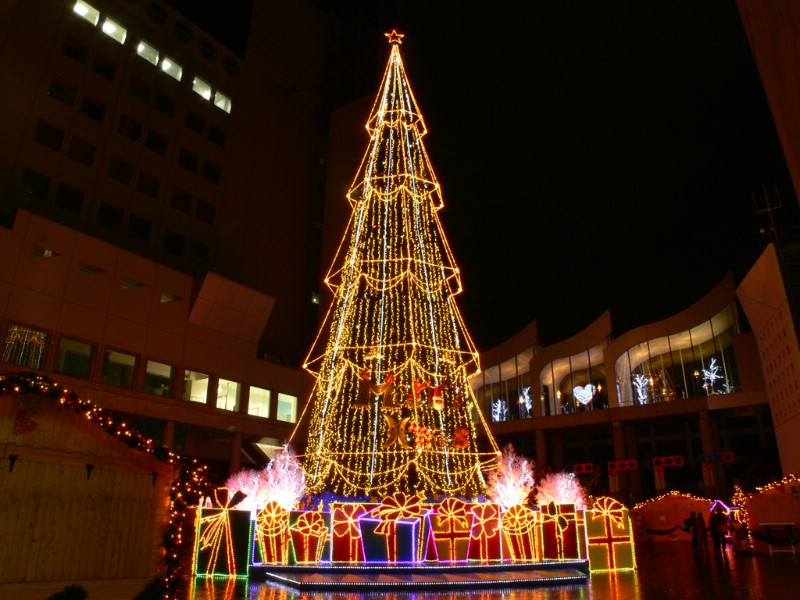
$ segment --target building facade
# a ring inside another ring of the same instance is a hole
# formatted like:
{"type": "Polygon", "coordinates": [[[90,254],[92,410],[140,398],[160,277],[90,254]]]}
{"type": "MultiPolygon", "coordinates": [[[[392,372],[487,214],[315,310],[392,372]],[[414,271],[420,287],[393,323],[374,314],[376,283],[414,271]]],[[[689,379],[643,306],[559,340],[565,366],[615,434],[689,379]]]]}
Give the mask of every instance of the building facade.
{"type": "Polygon", "coordinates": [[[285,443],[310,388],[310,378],[291,365],[299,365],[316,332],[321,231],[326,67],[329,61],[328,18],[310,1],[253,2],[247,46],[238,55],[159,0],[13,0],[0,6],[0,65],[8,84],[0,104],[0,243],[2,260],[0,318],[4,348],[0,372],[34,371],[65,383],[90,400],[128,416],[145,434],[209,463],[219,479],[244,464],[264,462],[273,446],[285,443]]]}
{"type": "MultiPolygon", "coordinates": [[[[784,437],[776,424],[789,413],[776,411],[776,397],[784,398],[800,381],[791,369],[781,363],[785,385],[779,390],[772,384],[774,364],[781,357],[799,367],[797,353],[785,355],[795,330],[773,325],[780,310],[771,311],[772,328],[765,325],[753,303],[742,299],[755,284],[767,295],[782,287],[779,271],[763,272],[764,256],[737,289],[730,276],[694,305],[667,319],[614,336],[610,312],[606,312],[584,330],[562,342],[541,348],[533,326],[527,328],[528,342],[517,339],[482,355],[484,371],[472,380],[477,399],[499,443],[511,442],[522,453],[535,458],[539,470],[575,471],[595,493],[609,493],[631,503],[674,488],[715,497],[730,497],[734,483],[752,486],[769,480],[794,469],[791,437],[784,437]],[[519,368],[520,347],[530,348],[528,365],[519,368]],[[764,286],[764,277],[774,285],[764,286]],[[782,344],[773,343],[777,334],[782,344]]],[[[783,400],[782,409],[793,401],[783,400]]]]}

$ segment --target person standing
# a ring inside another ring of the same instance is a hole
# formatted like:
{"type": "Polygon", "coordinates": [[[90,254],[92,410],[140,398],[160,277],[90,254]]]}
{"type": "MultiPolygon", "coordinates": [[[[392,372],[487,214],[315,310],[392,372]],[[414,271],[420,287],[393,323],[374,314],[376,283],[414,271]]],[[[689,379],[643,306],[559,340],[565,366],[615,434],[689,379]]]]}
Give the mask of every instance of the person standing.
{"type": "Polygon", "coordinates": [[[728,532],[728,522],[727,517],[722,513],[722,508],[718,506],[710,518],[709,523],[709,527],[715,555],[721,555],[725,545],[725,539],[728,532]]]}
{"type": "Polygon", "coordinates": [[[698,548],[697,530],[695,520],[696,522],[696,515],[695,511],[691,511],[689,518],[684,521],[684,527],[687,532],[691,534],[692,550],[694,552],[696,552],[698,548]]]}
{"type": "Polygon", "coordinates": [[[699,554],[704,557],[708,557],[708,549],[707,545],[708,539],[708,532],[702,512],[698,512],[695,521],[695,526],[697,534],[697,546],[699,554]]]}

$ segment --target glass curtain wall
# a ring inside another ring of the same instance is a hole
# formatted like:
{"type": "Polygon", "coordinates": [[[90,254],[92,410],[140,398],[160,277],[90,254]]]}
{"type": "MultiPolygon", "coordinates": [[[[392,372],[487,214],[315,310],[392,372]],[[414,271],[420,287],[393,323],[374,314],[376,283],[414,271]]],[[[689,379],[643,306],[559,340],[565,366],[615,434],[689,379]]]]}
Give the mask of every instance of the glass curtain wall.
{"type": "Polygon", "coordinates": [[[605,387],[606,374],[603,359],[603,351],[608,341],[603,342],[586,350],[567,357],[557,359],[545,366],[540,373],[539,381],[540,385],[539,396],[545,415],[566,414],[608,408],[607,391],[605,387]]]}
{"type": "Polygon", "coordinates": [[[676,400],[705,395],[730,393],[739,389],[739,379],[733,351],[733,339],[738,330],[734,305],[730,305],[711,319],[703,322],[689,330],[646,341],[629,349],[615,360],[615,369],[617,392],[620,406],[638,405],[676,400]]]}
{"type": "Polygon", "coordinates": [[[534,416],[533,394],[530,375],[530,362],[534,355],[534,348],[530,348],[510,359],[505,361],[501,364],[489,367],[471,379],[471,384],[479,406],[490,422],[500,422],[528,418],[534,416]]]}

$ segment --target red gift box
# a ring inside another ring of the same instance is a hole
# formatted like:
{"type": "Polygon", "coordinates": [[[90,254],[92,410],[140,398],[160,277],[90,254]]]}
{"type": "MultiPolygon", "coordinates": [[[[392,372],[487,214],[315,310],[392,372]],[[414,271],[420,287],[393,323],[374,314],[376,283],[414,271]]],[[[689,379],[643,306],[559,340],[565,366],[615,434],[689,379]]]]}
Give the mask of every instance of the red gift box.
{"type": "Polygon", "coordinates": [[[542,551],[541,555],[543,559],[580,559],[578,532],[575,507],[573,504],[564,504],[556,505],[552,502],[548,505],[542,505],[540,511],[542,543],[542,551]]]}
{"type": "Polygon", "coordinates": [[[502,530],[513,561],[537,561],[537,543],[536,536],[538,523],[535,512],[526,506],[516,505],[511,507],[502,516],[502,530]]]}
{"type": "Polygon", "coordinates": [[[443,562],[466,560],[468,556],[469,543],[471,530],[472,515],[466,503],[456,498],[447,498],[442,503],[435,507],[435,511],[430,517],[437,559],[443,562]]]}
{"type": "Polygon", "coordinates": [[[502,560],[502,544],[499,505],[486,503],[471,505],[470,510],[472,517],[468,554],[469,560],[485,561],[502,560]]]}
{"type": "Polygon", "coordinates": [[[292,542],[294,560],[295,564],[318,564],[322,556],[328,536],[329,528],[320,512],[304,512],[289,529],[292,542]]]}
{"type": "Polygon", "coordinates": [[[261,562],[265,564],[286,564],[288,560],[289,533],[289,512],[284,509],[275,501],[271,501],[258,513],[256,527],[256,536],[257,546],[260,553],[261,562]]]}
{"type": "Polygon", "coordinates": [[[347,503],[333,503],[332,508],[332,521],[331,528],[332,554],[331,558],[332,562],[356,563],[364,561],[364,555],[359,524],[359,519],[367,515],[374,508],[375,504],[347,503]]]}

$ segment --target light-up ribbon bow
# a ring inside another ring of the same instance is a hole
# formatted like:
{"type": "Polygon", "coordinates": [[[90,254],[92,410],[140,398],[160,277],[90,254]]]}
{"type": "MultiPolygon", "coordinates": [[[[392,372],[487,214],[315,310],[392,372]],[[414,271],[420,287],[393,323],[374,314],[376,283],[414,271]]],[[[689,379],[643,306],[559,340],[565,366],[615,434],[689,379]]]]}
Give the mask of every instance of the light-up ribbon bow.
{"type": "Polygon", "coordinates": [[[376,533],[384,535],[393,531],[397,520],[406,519],[412,519],[423,515],[424,509],[418,496],[408,496],[403,492],[398,492],[393,495],[383,498],[381,504],[373,510],[373,515],[381,519],[381,522],[376,529],[376,533]]]}
{"type": "Polygon", "coordinates": [[[235,561],[229,511],[244,500],[248,495],[238,490],[232,497],[228,488],[220,487],[213,490],[214,501],[220,512],[216,514],[199,518],[199,525],[205,527],[199,541],[200,550],[206,550],[210,548],[211,552],[206,571],[211,574],[216,571],[217,561],[220,551],[220,545],[223,544],[229,574],[236,574],[235,561]]]}
{"type": "MultiPolygon", "coordinates": [[[[316,552],[314,557],[309,556],[311,547],[310,538],[317,538],[318,542],[324,542],[328,532],[325,522],[321,514],[317,512],[304,512],[298,519],[298,521],[291,527],[291,531],[300,534],[303,538],[305,549],[305,556],[302,557],[302,562],[317,562],[324,548],[323,544],[319,543],[315,546],[316,552]]],[[[297,554],[297,547],[295,551],[297,554]]]]}
{"type": "Polygon", "coordinates": [[[456,527],[465,528],[469,525],[469,520],[467,514],[467,506],[465,502],[457,498],[450,497],[442,501],[437,510],[439,517],[439,522],[449,530],[453,531],[456,527]]]}
{"type": "Polygon", "coordinates": [[[523,505],[518,504],[511,507],[503,514],[502,523],[504,530],[510,535],[524,535],[530,533],[535,525],[535,520],[533,511],[529,508],[523,505]]]}
{"type": "Polygon", "coordinates": [[[604,496],[597,499],[592,506],[593,514],[592,519],[607,519],[607,523],[612,524],[617,527],[624,527],[624,516],[625,506],[613,498],[604,496]]]}

